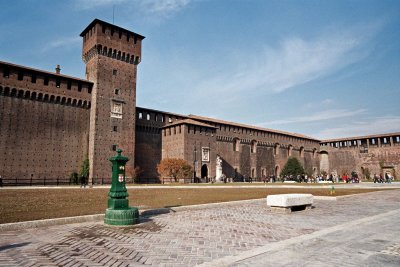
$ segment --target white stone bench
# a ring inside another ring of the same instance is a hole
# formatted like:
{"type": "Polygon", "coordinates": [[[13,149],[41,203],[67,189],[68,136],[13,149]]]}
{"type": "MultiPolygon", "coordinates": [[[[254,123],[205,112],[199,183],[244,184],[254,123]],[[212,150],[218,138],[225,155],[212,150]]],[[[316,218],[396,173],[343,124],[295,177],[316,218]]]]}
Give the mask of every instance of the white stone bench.
{"type": "Polygon", "coordinates": [[[271,209],[271,211],[289,213],[293,211],[303,210],[307,209],[311,209],[313,202],[313,194],[279,194],[277,195],[268,195],[266,201],[267,199],[267,204],[271,209]]]}

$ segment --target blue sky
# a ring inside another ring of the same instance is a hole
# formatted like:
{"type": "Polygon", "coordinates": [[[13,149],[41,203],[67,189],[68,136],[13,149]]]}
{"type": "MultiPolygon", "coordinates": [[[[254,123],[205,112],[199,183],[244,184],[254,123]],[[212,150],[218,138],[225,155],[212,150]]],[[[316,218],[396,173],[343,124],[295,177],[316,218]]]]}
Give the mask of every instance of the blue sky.
{"type": "Polygon", "coordinates": [[[142,61],[138,69],[137,106],[184,114],[193,114],[308,135],[322,139],[400,131],[400,1],[376,0],[321,1],[213,0],[72,0],[68,1],[40,0],[12,1],[0,0],[0,60],[51,71],[59,63],[64,74],[84,78],[84,64],[81,59],[81,42],[80,33],[95,17],[112,23],[115,5],[114,23],[147,37],[143,42],[142,61]]]}

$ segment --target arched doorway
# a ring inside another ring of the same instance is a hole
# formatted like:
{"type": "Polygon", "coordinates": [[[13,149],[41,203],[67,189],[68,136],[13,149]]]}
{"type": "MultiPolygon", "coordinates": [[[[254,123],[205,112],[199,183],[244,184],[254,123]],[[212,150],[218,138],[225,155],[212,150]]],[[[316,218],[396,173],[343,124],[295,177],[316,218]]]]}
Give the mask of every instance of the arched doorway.
{"type": "Polygon", "coordinates": [[[279,165],[276,165],[275,168],[275,177],[278,178],[280,174],[280,169],[279,165]]]}
{"type": "Polygon", "coordinates": [[[320,154],[320,168],[321,174],[324,170],[324,172],[329,173],[329,156],[327,151],[321,151],[320,154]]]}
{"type": "Polygon", "coordinates": [[[206,164],[203,164],[201,168],[201,178],[206,180],[207,183],[208,181],[208,168],[206,164]]]}

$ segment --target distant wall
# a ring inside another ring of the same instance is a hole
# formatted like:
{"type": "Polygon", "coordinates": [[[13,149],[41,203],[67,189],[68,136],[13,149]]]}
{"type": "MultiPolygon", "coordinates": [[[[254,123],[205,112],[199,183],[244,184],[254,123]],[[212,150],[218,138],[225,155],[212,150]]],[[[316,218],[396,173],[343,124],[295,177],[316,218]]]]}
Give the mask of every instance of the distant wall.
{"type": "MultiPolygon", "coordinates": [[[[345,174],[349,175],[354,171],[358,173],[362,178],[366,178],[369,171],[371,178],[372,178],[374,174],[378,174],[390,173],[400,179],[400,134],[376,136],[372,136],[364,138],[325,142],[321,143],[321,152],[327,155],[329,163],[328,172],[335,173],[341,175],[345,174]]],[[[324,164],[322,160],[320,164],[324,164]]]]}

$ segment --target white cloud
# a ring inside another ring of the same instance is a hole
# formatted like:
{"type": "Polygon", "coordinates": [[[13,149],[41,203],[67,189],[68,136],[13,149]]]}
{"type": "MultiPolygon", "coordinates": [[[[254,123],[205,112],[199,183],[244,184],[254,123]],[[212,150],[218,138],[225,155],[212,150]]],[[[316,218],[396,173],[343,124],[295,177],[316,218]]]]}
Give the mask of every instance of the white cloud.
{"type": "Polygon", "coordinates": [[[373,134],[379,134],[396,132],[400,132],[400,116],[385,116],[383,117],[378,117],[367,120],[353,122],[349,124],[334,128],[329,128],[321,131],[313,136],[320,139],[328,139],[346,137],[361,136],[373,134]]]}
{"type": "Polygon", "coordinates": [[[242,61],[229,65],[234,67],[226,67],[223,75],[217,76],[197,85],[198,90],[203,90],[208,87],[207,92],[220,93],[221,95],[242,93],[251,94],[259,94],[263,92],[272,93],[279,93],[289,89],[326,76],[331,74],[362,59],[368,55],[363,46],[367,38],[359,35],[350,31],[345,31],[340,33],[325,35],[312,39],[293,37],[283,40],[277,48],[268,47],[262,52],[256,51],[237,52],[242,61]],[[241,69],[237,67],[241,65],[241,69]]]}
{"type": "Polygon", "coordinates": [[[338,110],[327,110],[319,112],[317,112],[314,114],[306,116],[296,117],[291,118],[287,119],[270,121],[268,122],[259,123],[256,125],[263,127],[269,127],[272,125],[278,125],[296,123],[309,122],[313,122],[330,120],[347,117],[351,117],[362,114],[366,112],[366,109],[350,110],[340,109],[336,109],[338,110]]]}
{"type": "Polygon", "coordinates": [[[63,48],[78,45],[80,45],[82,41],[81,38],[82,37],[62,37],[57,39],[56,39],[47,43],[42,46],[41,50],[42,52],[46,52],[50,50],[63,47],[63,48]]]}
{"type": "Polygon", "coordinates": [[[308,109],[315,108],[316,106],[320,107],[322,105],[323,107],[330,106],[336,102],[332,99],[328,98],[326,99],[325,99],[319,102],[311,102],[304,105],[304,108],[308,109]]]}
{"type": "Polygon", "coordinates": [[[322,105],[330,105],[335,102],[333,100],[328,98],[329,99],[325,99],[322,101],[321,102],[322,105]]]}
{"type": "Polygon", "coordinates": [[[128,1],[126,0],[75,0],[75,6],[77,9],[84,10],[102,7],[106,6],[110,6],[120,4],[128,1]]]}
{"type": "Polygon", "coordinates": [[[124,4],[124,9],[139,9],[140,12],[161,17],[168,17],[184,8],[184,7],[190,3],[190,0],[130,0],[132,1],[126,0],[75,0],[75,7],[81,10],[85,10],[97,8],[117,6],[120,8],[119,4],[124,4]]]}
{"type": "Polygon", "coordinates": [[[144,1],[140,1],[140,6],[142,10],[146,12],[151,14],[155,14],[163,16],[168,16],[179,11],[189,4],[190,0],[148,0],[144,1]]]}

